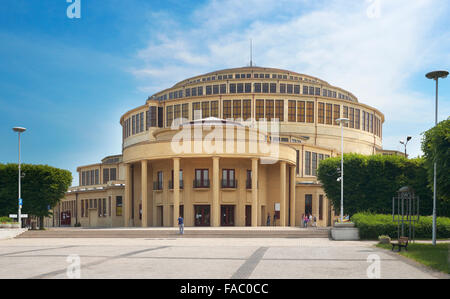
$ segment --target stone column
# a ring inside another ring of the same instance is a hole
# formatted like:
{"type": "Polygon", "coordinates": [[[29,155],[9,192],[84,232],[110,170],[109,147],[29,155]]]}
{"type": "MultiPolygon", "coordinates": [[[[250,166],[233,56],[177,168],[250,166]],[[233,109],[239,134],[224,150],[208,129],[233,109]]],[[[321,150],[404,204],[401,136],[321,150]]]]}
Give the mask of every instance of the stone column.
{"type": "Polygon", "coordinates": [[[141,161],[141,187],[142,207],[142,227],[148,227],[148,184],[147,180],[148,176],[147,167],[147,162],[148,161],[145,160],[141,161]]]}
{"type": "Polygon", "coordinates": [[[295,205],[296,197],[295,193],[296,189],[296,168],[297,167],[294,166],[290,167],[291,180],[290,185],[291,189],[290,190],[290,221],[291,221],[290,225],[291,227],[295,227],[296,218],[295,205]]]}
{"type": "Polygon", "coordinates": [[[173,180],[173,202],[174,206],[173,213],[173,223],[174,227],[178,227],[178,220],[177,222],[180,212],[180,180],[179,176],[180,172],[180,158],[174,158],[173,160],[174,164],[173,171],[174,171],[173,180]]]}
{"type": "Polygon", "coordinates": [[[280,226],[286,226],[287,221],[286,220],[286,214],[287,216],[286,209],[287,211],[286,202],[286,162],[282,161],[280,161],[280,226]]]}
{"type": "Polygon", "coordinates": [[[252,208],[251,217],[252,226],[254,227],[258,226],[258,206],[259,208],[258,199],[258,162],[259,162],[258,158],[253,158],[252,161],[252,208]]]}
{"type": "Polygon", "coordinates": [[[125,164],[125,187],[124,210],[124,223],[125,227],[129,227],[132,226],[132,221],[131,217],[132,213],[132,197],[131,199],[132,195],[131,176],[132,176],[131,171],[131,165],[129,164],[125,164]]]}
{"type": "Polygon", "coordinates": [[[211,210],[212,218],[211,216],[212,222],[212,226],[215,227],[219,227],[220,225],[220,216],[219,195],[219,186],[220,182],[219,177],[219,157],[213,157],[213,180],[212,184],[213,190],[212,211],[211,210]]]}

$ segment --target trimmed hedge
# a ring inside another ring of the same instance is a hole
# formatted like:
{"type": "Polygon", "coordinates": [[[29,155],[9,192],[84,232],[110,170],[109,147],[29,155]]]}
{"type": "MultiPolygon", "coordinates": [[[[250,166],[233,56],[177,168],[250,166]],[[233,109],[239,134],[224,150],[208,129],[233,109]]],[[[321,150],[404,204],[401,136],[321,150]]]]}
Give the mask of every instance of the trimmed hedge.
{"type": "MultiPolygon", "coordinates": [[[[366,239],[375,240],[381,235],[388,235],[393,239],[397,239],[398,233],[398,223],[392,219],[392,215],[375,214],[367,213],[357,213],[351,217],[351,221],[355,223],[356,227],[358,227],[361,239],[366,239]]],[[[432,235],[432,216],[421,216],[420,221],[415,224],[415,239],[431,239],[432,235]]],[[[450,218],[444,217],[437,217],[437,238],[443,239],[450,238],[450,218]]],[[[405,235],[409,235],[409,223],[405,225],[405,235]]]]}

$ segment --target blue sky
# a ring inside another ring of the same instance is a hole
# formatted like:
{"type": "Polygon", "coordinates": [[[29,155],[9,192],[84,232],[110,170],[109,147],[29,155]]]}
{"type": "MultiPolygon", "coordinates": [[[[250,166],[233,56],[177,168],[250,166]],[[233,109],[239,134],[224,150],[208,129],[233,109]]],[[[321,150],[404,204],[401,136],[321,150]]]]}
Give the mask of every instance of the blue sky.
{"type": "MultiPolygon", "coordinates": [[[[69,19],[65,11],[70,4],[63,0],[4,0],[0,13],[0,163],[17,162],[17,136],[10,128],[24,125],[28,130],[22,138],[23,159],[25,163],[47,164],[72,171],[76,182],[76,166],[99,162],[104,156],[121,153],[121,130],[119,119],[124,112],[144,103],[148,96],[185,78],[218,69],[244,66],[249,63],[249,40],[253,38],[255,63],[259,66],[283,68],[315,76],[353,92],[362,102],[378,108],[385,114],[383,148],[403,150],[398,141],[409,135],[414,137],[407,150],[413,157],[420,154],[420,134],[434,125],[434,83],[424,77],[426,72],[437,69],[450,69],[450,4],[444,0],[363,0],[359,1],[287,0],[207,1],[81,0],[81,19],[69,19]]],[[[440,82],[439,119],[443,120],[450,115],[450,78],[440,82]]]]}

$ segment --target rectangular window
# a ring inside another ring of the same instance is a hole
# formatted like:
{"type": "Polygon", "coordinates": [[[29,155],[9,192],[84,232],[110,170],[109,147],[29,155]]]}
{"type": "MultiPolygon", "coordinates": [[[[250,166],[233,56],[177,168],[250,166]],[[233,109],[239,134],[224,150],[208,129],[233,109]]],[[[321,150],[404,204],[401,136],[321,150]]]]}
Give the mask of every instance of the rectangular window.
{"type": "Polygon", "coordinates": [[[143,132],[144,130],[144,112],[142,112],[139,114],[140,118],[140,131],[138,132],[143,132]]]}
{"type": "Polygon", "coordinates": [[[195,169],[195,173],[194,188],[208,188],[210,187],[209,174],[209,170],[207,169],[195,169]]]}
{"type": "Polygon", "coordinates": [[[227,90],[226,85],[227,84],[221,84],[220,87],[220,94],[226,94],[226,88],[227,90]]]}
{"type": "Polygon", "coordinates": [[[355,129],[360,129],[360,111],[359,109],[355,109],[355,129]]]}
{"type": "Polygon", "coordinates": [[[201,86],[197,88],[197,92],[198,96],[202,96],[203,94],[203,87],[201,86]]]}
{"type": "Polygon", "coordinates": [[[284,100],[276,100],[275,113],[275,118],[279,120],[280,122],[284,121],[284,100]]]}
{"type": "Polygon", "coordinates": [[[116,172],[116,168],[111,168],[110,171],[110,180],[113,181],[117,180],[116,172]]]}
{"type": "Polygon", "coordinates": [[[319,220],[323,220],[323,195],[319,195],[319,220]]]}
{"type": "Polygon", "coordinates": [[[354,116],[354,108],[350,107],[349,110],[349,120],[350,120],[349,124],[350,128],[354,128],[355,127],[354,116]]]}
{"type": "MultiPolygon", "coordinates": [[[[348,119],[349,117],[348,112],[348,108],[347,106],[343,106],[343,118],[347,118],[348,119]]],[[[348,127],[348,123],[344,123],[344,127],[348,127]]]]}
{"type": "Polygon", "coordinates": [[[256,116],[256,121],[257,121],[264,118],[264,100],[256,100],[256,116]]]}
{"type": "Polygon", "coordinates": [[[85,206],[85,217],[88,217],[88,200],[85,200],[85,204],[84,202],[85,206]]]}
{"type": "Polygon", "coordinates": [[[223,119],[230,119],[232,117],[231,104],[231,100],[224,100],[223,103],[223,119]]]}
{"type": "Polygon", "coordinates": [[[306,118],[306,122],[309,123],[313,123],[315,122],[314,117],[314,102],[307,102],[306,118]]]}
{"type": "Polygon", "coordinates": [[[261,83],[254,83],[254,92],[257,93],[261,93],[261,83]]]}
{"type": "Polygon", "coordinates": [[[181,104],[177,104],[179,105],[174,105],[174,120],[178,120],[177,121],[181,118],[181,104]]]}
{"type": "Polygon", "coordinates": [[[265,93],[269,93],[269,83],[263,83],[262,86],[262,92],[265,93]]]}
{"type": "Polygon", "coordinates": [[[147,121],[147,127],[156,127],[157,125],[157,110],[155,106],[151,106],[150,108],[149,106],[149,119],[147,121]]]}
{"type": "Polygon", "coordinates": [[[132,117],[132,134],[134,135],[136,132],[136,118],[134,114],[132,117]]]}
{"type": "Polygon", "coordinates": [[[251,93],[251,83],[245,83],[245,93],[251,93]]]}
{"type": "Polygon", "coordinates": [[[211,95],[212,93],[212,86],[211,85],[207,85],[206,88],[206,95],[211,95]]]}
{"type": "Polygon", "coordinates": [[[213,94],[219,94],[219,85],[213,85],[213,94]]]}
{"type": "Polygon", "coordinates": [[[319,102],[318,105],[318,123],[323,124],[325,123],[324,112],[325,114],[325,104],[321,102],[319,102]]]}
{"type": "Polygon", "coordinates": [[[267,121],[271,121],[274,116],[274,100],[266,100],[265,102],[266,106],[265,113],[265,117],[267,121]]]}
{"type": "Polygon", "coordinates": [[[103,184],[107,184],[109,180],[109,176],[110,172],[108,168],[104,169],[103,170],[103,184]]]}
{"type": "Polygon", "coordinates": [[[320,96],[320,89],[321,88],[317,87],[315,89],[315,94],[316,96],[320,96]]]}
{"type": "Polygon", "coordinates": [[[289,100],[288,103],[288,121],[291,122],[296,122],[296,101],[294,100],[289,100]]]}
{"type": "Polygon", "coordinates": [[[182,104],[182,118],[186,120],[190,119],[189,118],[189,103],[185,103],[187,104],[182,104]]]}
{"type": "Polygon", "coordinates": [[[366,129],[365,130],[366,126],[366,113],[367,112],[363,111],[362,120],[362,130],[365,131],[366,129]]]}
{"type": "Polygon", "coordinates": [[[122,196],[116,196],[116,216],[122,216],[122,196]]]}
{"type": "Polygon", "coordinates": [[[317,175],[317,153],[312,153],[312,175],[315,176],[317,175]]]}
{"type": "Polygon", "coordinates": [[[370,133],[373,133],[373,114],[370,114],[370,133]]]}
{"type": "Polygon", "coordinates": [[[170,127],[172,126],[173,118],[173,106],[167,106],[166,111],[166,127],[170,127]]]}
{"type": "Polygon", "coordinates": [[[191,89],[189,88],[185,90],[186,97],[190,97],[191,95],[191,89]]]}
{"type": "Polygon", "coordinates": [[[243,93],[244,91],[244,87],[243,83],[238,83],[237,86],[237,93],[243,93]]]}
{"type": "Polygon", "coordinates": [[[309,95],[314,95],[314,91],[315,91],[314,87],[309,87],[309,95]]]}
{"type": "Polygon", "coordinates": [[[245,121],[251,118],[252,117],[251,112],[251,100],[243,100],[243,120],[245,121]]]}
{"type": "Polygon", "coordinates": [[[85,212],[84,205],[84,200],[81,200],[81,217],[84,217],[84,212],[85,214],[84,210],[85,212]]]}
{"type": "Polygon", "coordinates": [[[201,111],[201,103],[199,102],[195,102],[193,103],[192,104],[192,116],[193,120],[201,119],[202,118],[201,111]]]}
{"type": "Polygon", "coordinates": [[[326,124],[328,125],[332,125],[332,111],[333,105],[331,104],[326,104],[326,124]]]}
{"type": "Polygon", "coordinates": [[[270,83],[270,93],[276,93],[276,83],[270,83]]]}
{"type": "Polygon", "coordinates": [[[299,175],[300,169],[300,151],[298,150],[296,150],[296,175],[299,175]]]}
{"type": "Polygon", "coordinates": [[[305,154],[305,175],[310,176],[311,174],[311,152],[306,151],[305,154]]]}
{"type": "Polygon", "coordinates": [[[212,101],[211,104],[211,117],[219,118],[217,117],[219,117],[218,108],[218,101],[212,101]]]}
{"type": "Polygon", "coordinates": [[[337,126],[339,124],[335,121],[340,118],[340,105],[335,104],[334,106],[333,123],[333,124],[337,126]]]}
{"type": "Polygon", "coordinates": [[[196,96],[197,96],[197,88],[195,87],[191,89],[191,92],[193,97],[196,96]]]}
{"type": "Polygon", "coordinates": [[[222,188],[237,188],[237,182],[235,179],[235,170],[233,169],[223,169],[222,172],[222,182],[221,184],[222,188]]]}
{"type": "Polygon", "coordinates": [[[305,117],[305,112],[306,110],[305,105],[305,101],[297,101],[297,122],[302,122],[304,123],[306,118],[305,117]]]}
{"type": "Polygon", "coordinates": [[[202,118],[208,118],[210,116],[209,103],[209,102],[205,101],[207,102],[202,102],[202,118]]]}
{"type": "Polygon", "coordinates": [[[233,118],[236,120],[241,119],[241,100],[234,100],[233,103],[233,118]]]}
{"type": "Polygon", "coordinates": [[[163,127],[164,123],[164,114],[163,107],[158,107],[158,127],[161,128],[163,127]]]}
{"type": "Polygon", "coordinates": [[[102,203],[102,216],[105,217],[107,216],[107,211],[106,202],[106,198],[103,198],[102,203]]]}
{"type": "Polygon", "coordinates": [[[309,87],[304,85],[303,88],[303,93],[304,95],[308,95],[309,88],[307,88],[309,87]]]}
{"type": "Polygon", "coordinates": [[[232,83],[231,85],[230,83],[230,93],[236,93],[236,84],[232,83]]]}
{"type": "Polygon", "coordinates": [[[280,85],[280,93],[284,93],[282,94],[286,93],[286,84],[282,83],[280,85]]]}
{"type": "Polygon", "coordinates": [[[294,85],[294,94],[300,94],[300,85],[294,85]]]}
{"type": "Polygon", "coordinates": [[[288,94],[292,94],[293,92],[293,85],[291,84],[287,84],[287,92],[288,94]]]}

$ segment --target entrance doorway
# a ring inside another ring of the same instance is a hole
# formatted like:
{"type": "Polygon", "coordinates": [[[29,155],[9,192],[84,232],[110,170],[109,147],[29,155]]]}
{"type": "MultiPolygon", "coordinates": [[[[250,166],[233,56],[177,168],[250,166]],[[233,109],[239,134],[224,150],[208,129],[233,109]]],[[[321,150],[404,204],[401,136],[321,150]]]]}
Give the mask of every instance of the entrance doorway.
{"type": "Polygon", "coordinates": [[[248,226],[252,226],[252,217],[251,219],[252,213],[252,206],[250,205],[246,205],[245,210],[245,225],[248,226]]]}
{"type": "Polygon", "coordinates": [[[157,206],[157,226],[162,227],[163,227],[163,206],[157,206]]]}
{"type": "Polygon", "coordinates": [[[70,211],[66,211],[61,213],[61,226],[70,226],[71,224],[71,213],[70,211]]]}
{"type": "Polygon", "coordinates": [[[221,226],[234,226],[235,224],[235,219],[234,215],[235,207],[234,205],[222,205],[221,208],[221,226]]]}
{"type": "Polygon", "coordinates": [[[195,216],[194,214],[195,222],[195,226],[210,226],[210,206],[208,205],[198,205],[194,206],[194,210],[195,216]]]}

